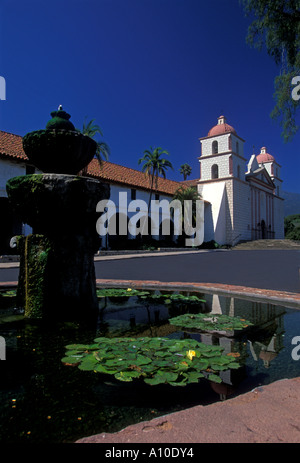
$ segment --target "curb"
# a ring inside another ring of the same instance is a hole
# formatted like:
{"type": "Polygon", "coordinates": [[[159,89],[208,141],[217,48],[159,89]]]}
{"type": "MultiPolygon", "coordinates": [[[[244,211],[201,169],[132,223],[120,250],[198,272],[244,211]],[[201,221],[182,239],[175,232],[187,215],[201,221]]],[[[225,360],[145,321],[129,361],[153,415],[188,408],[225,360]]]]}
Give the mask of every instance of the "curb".
{"type": "Polygon", "coordinates": [[[197,291],[202,291],[208,293],[212,293],[227,296],[232,295],[247,299],[255,299],[263,302],[267,299],[275,304],[283,303],[293,308],[300,308],[300,294],[281,291],[270,290],[241,286],[212,283],[202,283],[168,282],[164,282],[148,280],[124,280],[102,279],[97,279],[96,282],[97,286],[115,287],[126,288],[130,287],[138,289],[161,290],[197,291]]]}
{"type": "MultiPolygon", "coordinates": [[[[262,289],[242,286],[228,285],[213,283],[203,283],[167,282],[163,282],[152,280],[125,280],[103,279],[96,279],[96,286],[101,287],[127,288],[129,287],[137,289],[160,290],[198,291],[226,296],[236,296],[241,299],[254,299],[258,301],[265,302],[266,300],[271,301],[276,305],[284,304],[286,306],[300,309],[300,294],[287,292],[262,289]]],[[[19,283],[16,281],[10,281],[8,282],[0,282],[0,290],[15,288],[19,283]]]]}

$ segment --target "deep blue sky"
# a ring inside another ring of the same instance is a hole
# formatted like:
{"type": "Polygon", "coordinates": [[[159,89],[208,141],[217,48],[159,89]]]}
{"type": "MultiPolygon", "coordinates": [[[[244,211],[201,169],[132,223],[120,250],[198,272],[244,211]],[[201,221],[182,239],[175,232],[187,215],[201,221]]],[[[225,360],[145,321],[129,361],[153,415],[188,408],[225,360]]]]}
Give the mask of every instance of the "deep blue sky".
{"type": "Polygon", "coordinates": [[[50,112],[62,104],[76,127],[81,127],[85,116],[96,121],[101,127],[111,151],[110,161],[139,169],[138,160],[150,146],[159,146],[168,151],[175,170],[167,175],[169,179],[182,180],[179,170],[181,163],[188,162],[194,169],[190,178],[199,177],[199,162],[200,148],[199,137],[205,136],[221,114],[226,115],[228,121],[245,141],[245,157],[249,160],[254,148],[257,155],[262,146],[267,146],[268,150],[282,166],[283,187],[285,191],[300,192],[300,132],[289,145],[283,142],[280,126],[269,118],[273,107],[274,79],[279,70],[265,52],[250,48],[245,39],[250,19],[246,17],[238,0],[0,0],[0,75],[5,76],[7,88],[7,101],[0,101],[0,129],[21,135],[33,130],[43,129],[50,118],[50,112]]]}

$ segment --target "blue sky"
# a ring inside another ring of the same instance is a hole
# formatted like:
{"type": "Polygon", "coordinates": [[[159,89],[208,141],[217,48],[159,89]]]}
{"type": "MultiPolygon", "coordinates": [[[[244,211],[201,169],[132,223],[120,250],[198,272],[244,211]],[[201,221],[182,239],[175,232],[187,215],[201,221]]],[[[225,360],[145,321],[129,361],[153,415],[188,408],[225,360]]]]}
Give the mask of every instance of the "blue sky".
{"type": "Polygon", "coordinates": [[[238,0],[8,0],[0,0],[0,73],[7,81],[6,101],[0,101],[0,129],[23,136],[28,132],[44,128],[50,117],[50,112],[62,104],[76,127],[81,127],[84,118],[93,119],[100,125],[111,151],[110,161],[139,170],[138,160],[150,146],[159,146],[169,152],[174,171],[168,173],[168,178],[180,181],[179,167],[185,161],[192,166],[192,178],[199,178],[200,137],[205,136],[221,114],[226,115],[228,121],[245,141],[245,157],[249,159],[253,151],[257,154],[264,145],[282,167],[283,190],[300,193],[300,132],[288,145],[283,142],[280,126],[269,118],[274,105],[273,84],[278,68],[266,52],[250,48],[245,40],[250,19],[246,17],[238,0]]]}

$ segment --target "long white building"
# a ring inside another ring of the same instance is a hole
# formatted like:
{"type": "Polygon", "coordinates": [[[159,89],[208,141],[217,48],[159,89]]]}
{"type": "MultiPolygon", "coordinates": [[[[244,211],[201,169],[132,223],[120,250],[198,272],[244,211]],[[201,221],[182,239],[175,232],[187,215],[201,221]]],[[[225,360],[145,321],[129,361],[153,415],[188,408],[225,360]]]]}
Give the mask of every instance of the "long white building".
{"type": "MultiPolygon", "coordinates": [[[[220,244],[233,245],[241,241],[267,238],[284,239],[284,224],[283,201],[281,194],[280,166],[272,155],[267,152],[267,148],[263,147],[258,155],[253,155],[247,160],[244,154],[244,141],[226,121],[225,116],[220,116],[216,125],[212,127],[208,134],[200,139],[201,153],[199,158],[200,166],[200,175],[196,180],[181,182],[160,178],[152,198],[158,200],[166,199],[171,201],[176,190],[184,185],[196,187],[204,201],[204,242],[213,240],[220,244]]],[[[23,150],[21,136],[0,131],[0,212],[1,216],[0,237],[0,254],[10,253],[9,242],[11,237],[17,234],[27,234],[32,230],[25,224],[21,224],[14,216],[9,205],[6,190],[6,182],[12,177],[40,172],[31,165],[23,150]]],[[[118,203],[120,192],[127,193],[128,203],[135,199],[141,199],[148,203],[150,191],[149,181],[143,173],[137,170],[109,162],[103,162],[101,169],[95,158],[88,167],[87,175],[110,184],[111,190],[111,199],[116,205],[116,215],[125,214],[118,203]]],[[[102,239],[102,247],[116,246],[116,241],[126,240],[126,237],[106,237],[102,239]]],[[[161,213],[159,230],[155,234],[154,239],[173,239],[162,235],[163,214],[161,213]]]]}

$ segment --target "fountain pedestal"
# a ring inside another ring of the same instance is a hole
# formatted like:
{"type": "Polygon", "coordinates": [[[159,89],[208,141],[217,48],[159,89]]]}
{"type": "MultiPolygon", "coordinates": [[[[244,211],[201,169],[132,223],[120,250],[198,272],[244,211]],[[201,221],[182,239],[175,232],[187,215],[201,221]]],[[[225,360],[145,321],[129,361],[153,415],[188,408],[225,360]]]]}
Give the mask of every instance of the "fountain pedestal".
{"type": "Polygon", "coordinates": [[[71,175],[51,174],[36,174],[12,178],[7,184],[7,193],[15,211],[22,221],[30,225],[33,230],[33,234],[22,238],[19,242],[21,253],[20,271],[18,295],[19,301],[25,308],[25,316],[39,318],[47,316],[66,319],[81,318],[86,319],[97,313],[98,306],[97,302],[94,263],[94,255],[99,247],[99,237],[96,231],[96,221],[99,216],[96,212],[96,204],[102,199],[108,198],[110,194],[109,186],[93,179],[71,175]]]}
{"type": "Polygon", "coordinates": [[[33,234],[16,238],[20,254],[20,270],[17,295],[19,307],[24,307],[26,316],[32,318],[77,319],[89,320],[91,316],[97,315],[98,307],[96,293],[96,284],[94,264],[94,254],[99,248],[100,241],[96,229],[96,223],[99,216],[96,212],[96,206],[99,201],[110,197],[110,186],[93,179],[75,175],[87,166],[97,151],[97,142],[75,129],[68,114],[60,106],[58,110],[51,112],[52,119],[47,122],[46,129],[30,132],[23,137],[23,148],[30,162],[44,173],[16,177],[9,180],[6,187],[9,200],[13,209],[22,221],[32,227],[33,234]]]}

